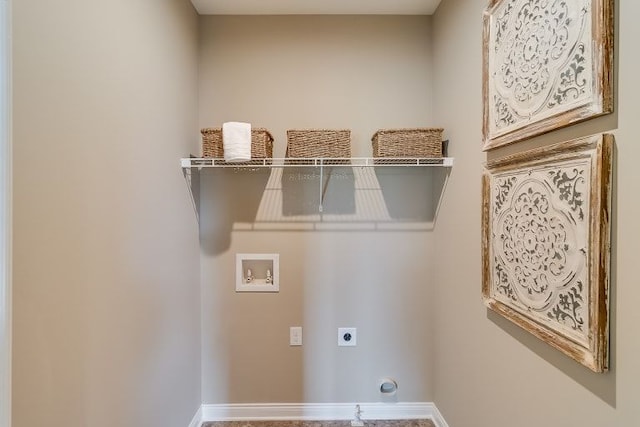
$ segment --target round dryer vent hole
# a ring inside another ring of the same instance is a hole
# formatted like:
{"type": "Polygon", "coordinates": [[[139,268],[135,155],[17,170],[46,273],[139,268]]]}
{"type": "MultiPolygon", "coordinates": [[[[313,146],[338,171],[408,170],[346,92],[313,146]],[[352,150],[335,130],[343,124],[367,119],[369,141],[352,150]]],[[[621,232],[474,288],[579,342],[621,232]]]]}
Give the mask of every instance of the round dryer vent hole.
{"type": "Polygon", "coordinates": [[[380,383],[379,389],[382,394],[388,395],[396,393],[398,386],[397,382],[394,379],[390,378],[384,378],[380,383]]]}

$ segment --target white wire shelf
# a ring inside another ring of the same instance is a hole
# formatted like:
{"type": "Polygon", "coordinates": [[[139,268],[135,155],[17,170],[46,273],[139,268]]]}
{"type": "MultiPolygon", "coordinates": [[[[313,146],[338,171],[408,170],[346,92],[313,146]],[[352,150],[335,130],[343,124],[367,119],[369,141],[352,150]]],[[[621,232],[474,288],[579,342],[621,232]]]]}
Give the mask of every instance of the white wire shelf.
{"type": "Polygon", "coordinates": [[[181,159],[182,168],[248,168],[252,169],[259,168],[312,167],[334,166],[341,167],[452,167],[454,159],[450,157],[436,158],[378,158],[364,157],[342,158],[273,158],[255,159],[244,162],[226,162],[221,158],[201,158],[191,157],[181,159]]]}
{"type": "MultiPolygon", "coordinates": [[[[225,162],[223,158],[208,158],[190,157],[181,159],[182,170],[187,184],[198,220],[199,216],[196,200],[193,193],[193,180],[198,178],[205,169],[225,169],[237,172],[244,170],[248,171],[271,170],[270,179],[274,178],[276,183],[281,183],[283,173],[286,168],[309,168],[309,173],[318,174],[318,214],[324,218],[324,196],[327,183],[323,176],[336,176],[337,170],[332,170],[336,167],[340,169],[351,168],[354,179],[361,184],[366,177],[378,173],[371,169],[390,167],[411,168],[441,168],[448,169],[453,167],[454,158],[450,157],[436,158],[419,158],[415,157],[399,158],[381,158],[363,157],[341,158],[273,158],[255,159],[245,162],[225,162]]],[[[366,188],[366,192],[369,196],[374,185],[366,188]]],[[[281,188],[274,193],[282,195],[284,190],[281,188]]]]}

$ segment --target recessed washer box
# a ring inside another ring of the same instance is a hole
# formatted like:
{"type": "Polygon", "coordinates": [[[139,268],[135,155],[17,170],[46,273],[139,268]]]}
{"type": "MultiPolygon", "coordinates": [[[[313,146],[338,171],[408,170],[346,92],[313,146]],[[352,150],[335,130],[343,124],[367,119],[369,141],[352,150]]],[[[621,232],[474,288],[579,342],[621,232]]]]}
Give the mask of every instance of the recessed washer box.
{"type": "Polygon", "coordinates": [[[236,256],[236,292],[279,292],[279,254],[264,254],[238,253],[236,256]]]}

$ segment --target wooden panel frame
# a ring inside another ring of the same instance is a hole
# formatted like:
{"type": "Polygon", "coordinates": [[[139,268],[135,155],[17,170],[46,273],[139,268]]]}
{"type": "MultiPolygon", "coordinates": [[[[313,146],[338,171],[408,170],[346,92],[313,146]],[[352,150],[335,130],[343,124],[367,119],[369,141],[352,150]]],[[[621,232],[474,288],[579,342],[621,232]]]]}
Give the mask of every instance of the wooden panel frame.
{"type": "Polygon", "coordinates": [[[602,134],[573,140],[516,154],[489,162],[484,171],[482,182],[482,263],[483,269],[482,296],[486,306],[595,372],[608,371],[609,320],[610,209],[613,138],[611,134],[602,134]]]}
{"type": "Polygon", "coordinates": [[[613,112],[613,10],[614,0],[586,0],[549,2],[545,9],[537,0],[490,0],[483,17],[483,151],[509,144],[608,113],[613,112]],[[537,22],[535,18],[544,18],[537,22]]]}

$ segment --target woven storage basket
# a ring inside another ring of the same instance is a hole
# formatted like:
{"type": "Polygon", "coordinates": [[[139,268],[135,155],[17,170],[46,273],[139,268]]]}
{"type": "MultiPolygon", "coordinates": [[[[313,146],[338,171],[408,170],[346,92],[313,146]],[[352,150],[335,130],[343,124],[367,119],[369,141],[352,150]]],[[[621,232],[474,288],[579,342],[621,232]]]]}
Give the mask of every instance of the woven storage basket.
{"type": "Polygon", "coordinates": [[[442,128],[414,128],[412,129],[380,129],[372,136],[373,152],[373,157],[409,157],[432,158],[442,158],[442,128]]]}
{"type": "Polygon", "coordinates": [[[335,130],[319,129],[299,130],[287,130],[287,146],[286,157],[295,158],[351,158],[350,135],[350,130],[335,130]]]}
{"type": "MultiPolygon", "coordinates": [[[[203,157],[210,158],[224,158],[224,152],[222,134],[222,128],[205,128],[201,130],[202,138],[202,149],[203,157]]],[[[273,138],[269,131],[263,128],[252,128],[251,133],[251,158],[255,159],[272,158],[273,138]]]]}

